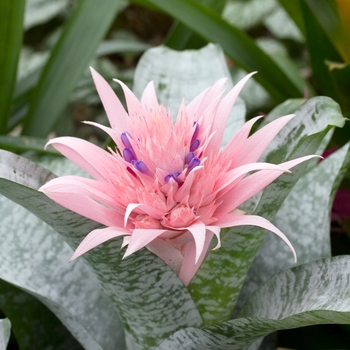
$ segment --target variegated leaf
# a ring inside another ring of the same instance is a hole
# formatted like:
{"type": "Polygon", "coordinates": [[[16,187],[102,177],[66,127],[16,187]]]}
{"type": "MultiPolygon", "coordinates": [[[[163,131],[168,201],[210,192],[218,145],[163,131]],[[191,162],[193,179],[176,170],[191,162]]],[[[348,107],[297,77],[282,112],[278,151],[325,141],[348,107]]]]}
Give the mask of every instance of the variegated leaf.
{"type": "Polygon", "coordinates": [[[321,260],[294,268],[283,272],[271,279],[255,293],[242,309],[239,317],[216,325],[199,329],[191,327],[178,331],[166,340],[159,346],[157,350],[193,350],[197,349],[210,350],[246,350],[260,338],[277,330],[288,329],[318,324],[350,324],[350,293],[348,288],[350,279],[350,256],[342,256],[336,258],[321,260]]]}
{"type": "MultiPolygon", "coordinates": [[[[288,237],[292,243],[297,253],[299,265],[319,259],[331,257],[330,234],[330,213],[335,193],[350,164],[349,143],[313,168],[300,179],[288,196],[276,215],[274,222],[288,237]]],[[[241,293],[240,303],[247,299],[257,288],[269,278],[281,271],[291,267],[293,263],[289,258],[290,252],[280,240],[276,240],[271,233],[268,233],[251,267],[241,293]]]]}
{"type": "MultiPolygon", "coordinates": [[[[247,226],[224,230],[222,236],[222,247],[209,253],[189,286],[190,291],[201,313],[206,325],[211,325],[229,319],[238,298],[244,279],[265,235],[264,231],[255,227],[247,226]]],[[[273,163],[278,163],[316,152],[325,135],[332,126],[340,126],[344,125],[344,119],[337,104],[329,98],[323,97],[317,97],[306,102],[297,112],[295,118],[290,121],[274,139],[264,154],[260,159],[273,163]]],[[[292,169],[292,174],[285,174],[262,191],[257,205],[252,202],[245,205],[244,210],[266,218],[272,220],[277,211],[293,186],[301,176],[305,170],[308,163],[304,163],[292,169]]],[[[290,263],[294,260],[290,254],[290,263]]]]}
{"type": "MultiPolygon", "coordinates": [[[[72,250],[57,233],[42,221],[23,208],[0,196],[0,215],[2,223],[0,230],[0,278],[30,294],[49,308],[63,323],[80,343],[87,349],[124,349],[123,332],[122,324],[107,297],[103,292],[96,278],[81,260],[73,264],[69,264],[69,259],[72,254],[72,250]],[[106,320],[102,324],[101,319],[106,320]]],[[[37,182],[45,182],[54,175],[25,159],[5,151],[1,151],[0,160],[0,173],[2,190],[14,196],[18,196],[19,201],[25,202],[29,206],[34,205],[36,199],[28,197],[21,189],[26,189],[25,185],[37,187],[37,182]],[[20,181],[23,186],[4,179],[9,178],[20,181]]],[[[69,172],[74,174],[78,170],[67,161],[53,156],[54,161],[53,168],[60,173],[69,172]]],[[[28,345],[39,349],[41,343],[28,345]]],[[[47,332],[55,325],[47,323],[47,332]]],[[[32,333],[27,340],[22,340],[26,345],[31,339],[32,333]]],[[[39,317],[31,326],[35,327],[35,322],[40,323],[39,317]]],[[[5,291],[1,289],[2,298],[5,291]]],[[[40,325],[45,328],[45,323],[40,325]]],[[[78,219],[75,224],[79,225],[78,219]]],[[[9,306],[3,310],[8,310],[9,306]]]]}
{"type": "MultiPolygon", "coordinates": [[[[127,336],[127,342],[130,349],[139,349],[156,347],[164,338],[178,329],[188,326],[200,326],[202,322],[201,318],[187,290],[171,269],[158,258],[147,250],[143,250],[134,254],[126,259],[122,260],[124,252],[120,250],[121,240],[117,239],[105,243],[85,254],[85,259],[100,282],[104,290],[110,298],[114,306],[118,311],[124,323],[127,336]]],[[[4,195],[28,209],[59,232],[71,247],[75,248],[90,231],[99,225],[66,209],[53,202],[42,193],[37,190],[41,185],[53,177],[52,173],[35,164],[21,157],[2,150],[0,156],[1,169],[0,192],[4,195]]],[[[60,255],[61,264],[68,264],[69,254],[60,255]]],[[[47,255],[51,258],[55,253],[49,249],[47,255]]],[[[79,261],[72,263],[72,270],[79,261]]],[[[106,322],[99,322],[99,326],[104,326],[106,322]]],[[[70,286],[75,287],[73,280],[70,286]]],[[[38,243],[45,240],[41,238],[38,243]]]]}
{"type": "Polygon", "coordinates": [[[0,322],[0,349],[6,349],[10,336],[11,323],[10,322],[8,319],[1,319],[0,322]]]}

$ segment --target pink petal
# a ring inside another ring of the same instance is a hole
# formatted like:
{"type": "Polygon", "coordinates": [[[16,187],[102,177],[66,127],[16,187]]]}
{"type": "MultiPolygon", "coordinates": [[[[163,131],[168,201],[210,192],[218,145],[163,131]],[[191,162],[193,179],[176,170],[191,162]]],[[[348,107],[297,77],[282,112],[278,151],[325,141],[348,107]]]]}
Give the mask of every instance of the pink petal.
{"type": "Polygon", "coordinates": [[[147,229],[134,229],[134,230],[130,238],[129,244],[123,258],[125,258],[128,256],[144,247],[151,242],[157,238],[162,234],[168,231],[169,230],[165,230],[153,229],[155,230],[147,229]]]}
{"type": "Polygon", "coordinates": [[[98,181],[77,176],[63,176],[54,179],[42,186],[39,190],[45,193],[73,193],[82,195],[87,196],[96,201],[103,204],[105,206],[115,209],[122,215],[124,214],[125,210],[121,205],[120,207],[115,199],[116,192],[114,187],[110,183],[98,181]]]}
{"type": "Polygon", "coordinates": [[[205,240],[201,254],[198,259],[195,265],[195,258],[197,250],[195,242],[186,243],[183,250],[183,260],[181,266],[180,271],[178,276],[186,287],[192,279],[202,263],[205,257],[214,234],[209,230],[206,234],[205,240]]]}
{"type": "Polygon", "coordinates": [[[216,246],[211,250],[214,250],[219,249],[221,247],[221,243],[220,234],[221,228],[217,226],[208,226],[205,228],[216,236],[218,242],[216,246]]]}
{"type": "Polygon", "coordinates": [[[157,111],[159,106],[153,81],[150,81],[143,92],[141,99],[141,102],[142,106],[147,107],[152,110],[155,111],[157,111]]]}
{"type": "Polygon", "coordinates": [[[279,165],[277,165],[269,163],[252,163],[248,164],[242,165],[229,171],[224,175],[217,191],[224,189],[238,179],[249,172],[259,170],[273,170],[281,173],[278,174],[280,175],[284,172],[288,172],[288,169],[279,165]]]}
{"type": "Polygon", "coordinates": [[[213,152],[218,152],[220,148],[224,131],[228,117],[237,98],[240,92],[244,86],[251,76],[257,72],[252,72],[239,81],[231,90],[221,101],[213,123],[212,129],[215,133],[211,142],[211,145],[213,152]]]}
{"type": "Polygon", "coordinates": [[[156,219],[162,219],[162,217],[166,214],[162,212],[161,211],[144,204],[134,203],[129,203],[127,207],[125,212],[124,221],[124,225],[126,226],[128,219],[130,215],[135,209],[139,209],[145,213],[146,214],[151,216],[156,219]]]}
{"type": "Polygon", "coordinates": [[[231,148],[228,152],[236,155],[234,160],[235,166],[252,162],[256,162],[261,155],[274,138],[279,132],[295,115],[288,115],[283,117],[279,118],[268,124],[248,138],[244,145],[240,149],[238,154],[236,150],[231,148]]]}
{"type": "Polygon", "coordinates": [[[98,123],[88,121],[84,121],[85,124],[91,125],[96,127],[102,130],[109,135],[116,144],[120,150],[124,149],[125,146],[123,144],[120,137],[121,133],[115,129],[110,128],[102,125],[98,123]]]}
{"type": "Polygon", "coordinates": [[[187,107],[186,110],[188,115],[194,115],[197,120],[201,117],[205,110],[209,107],[213,100],[217,98],[223,91],[224,86],[228,78],[222,78],[195,98],[187,107]]]}
{"type": "Polygon", "coordinates": [[[112,155],[100,148],[85,140],[72,137],[61,137],[50,140],[46,145],[51,145],[63,155],[96,179],[104,181],[114,169],[113,165],[115,160],[113,159],[112,155]]]}
{"type": "Polygon", "coordinates": [[[296,253],[292,245],[286,236],[276,227],[270,222],[264,218],[259,216],[251,215],[226,214],[222,216],[218,216],[218,221],[214,223],[222,228],[238,226],[244,226],[248,225],[257,226],[268,230],[274,233],[280,237],[288,246],[291,250],[293,254],[295,262],[297,261],[296,253]]]}
{"type": "Polygon", "coordinates": [[[142,114],[142,110],[141,105],[139,101],[131,90],[121,81],[117,79],[114,79],[114,81],[118,82],[121,86],[124,92],[125,97],[128,109],[128,112],[129,116],[136,115],[140,115],[142,114]]]}
{"type": "Polygon", "coordinates": [[[239,152],[242,147],[245,143],[248,138],[249,135],[252,127],[255,123],[255,122],[263,117],[259,116],[254,118],[253,118],[246,122],[233,137],[226,146],[224,150],[223,151],[226,161],[229,161],[236,152],[239,152]]]}
{"type": "MultiPolygon", "coordinates": [[[[63,188],[60,192],[50,192],[50,187],[48,187],[44,190],[42,190],[48,197],[62,206],[83,216],[107,226],[118,226],[123,223],[123,217],[118,210],[107,208],[94,200],[87,196],[82,194],[65,192],[63,188]]],[[[49,184],[46,185],[50,186],[49,184]]]]}
{"type": "Polygon", "coordinates": [[[126,235],[130,235],[129,231],[119,227],[108,227],[106,228],[93,230],[87,235],[77,248],[74,253],[70,260],[71,261],[97,246],[111,239],[121,236],[126,235]]]}
{"type": "MultiPolygon", "coordinates": [[[[281,172],[277,172],[274,170],[262,170],[251,175],[241,180],[232,190],[228,192],[222,197],[219,199],[223,201],[218,210],[218,212],[227,213],[231,211],[253,196],[272,182],[282,174],[281,172]]],[[[317,156],[312,155],[301,157],[278,165],[286,169],[289,169],[301,163],[317,156]]]]}
{"type": "Polygon", "coordinates": [[[113,90],[103,77],[92,68],[90,66],[91,73],[97,90],[105,110],[110,123],[111,127],[120,131],[120,132],[127,131],[127,120],[128,116],[126,112],[121,103],[116,95],[113,90]]]}
{"type": "Polygon", "coordinates": [[[195,258],[195,262],[194,262],[196,265],[200,257],[203,252],[206,236],[206,229],[205,224],[198,220],[191,225],[192,226],[187,227],[187,229],[192,235],[194,239],[195,245],[195,252],[196,250],[195,258]]]}

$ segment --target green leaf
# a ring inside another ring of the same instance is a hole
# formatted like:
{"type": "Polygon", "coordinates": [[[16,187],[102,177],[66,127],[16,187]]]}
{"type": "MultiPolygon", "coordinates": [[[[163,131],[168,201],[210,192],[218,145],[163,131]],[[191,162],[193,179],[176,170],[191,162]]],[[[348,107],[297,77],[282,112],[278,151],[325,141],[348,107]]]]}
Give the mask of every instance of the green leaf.
{"type": "MultiPolygon", "coordinates": [[[[290,240],[298,256],[298,265],[307,263],[318,259],[330,257],[331,253],[329,230],[330,232],[330,214],[335,192],[349,167],[350,163],[349,143],[313,168],[300,179],[289,194],[276,215],[274,223],[290,240]]],[[[240,300],[241,304],[255,290],[270,277],[294,265],[290,259],[290,252],[281,241],[277,240],[268,233],[250,269],[241,293],[240,300]]]]}
{"type": "Polygon", "coordinates": [[[286,11],[293,20],[299,29],[302,34],[305,35],[305,29],[303,16],[302,14],[301,3],[299,3],[303,0],[296,0],[292,1],[288,0],[277,0],[280,4],[286,11]]]}
{"type": "Polygon", "coordinates": [[[326,259],[300,266],[283,272],[271,279],[253,295],[243,308],[238,318],[213,326],[200,329],[196,328],[189,328],[178,331],[162,343],[157,350],[194,349],[206,349],[219,350],[226,349],[239,350],[246,349],[260,338],[277,330],[289,329],[318,324],[331,324],[335,323],[350,324],[350,302],[348,287],[350,275],[350,256],[343,256],[330,259],[326,259]]]}
{"type": "MultiPolygon", "coordinates": [[[[259,71],[255,78],[276,100],[281,102],[287,98],[294,97],[299,97],[303,95],[303,91],[291,81],[286,72],[281,69],[273,60],[258,47],[250,37],[240,30],[224,21],[216,12],[192,0],[170,0],[166,1],[156,0],[147,0],[147,2],[155,5],[160,9],[166,12],[202,36],[209,41],[219,43],[223,48],[226,54],[238,65],[247,71],[259,71]]],[[[134,0],[132,2],[143,3],[141,0],[134,0]]]]}
{"type": "MultiPolygon", "coordinates": [[[[138,63],[135,73],[133,90],[137,97],[141,97],[143,91],[149,81],[154,81],[158,99],[166,106],[170,106],[172,116],[175,120],[184,95],[186,98],[185,103],[187,104],[200,93],[223,77],[227,78],[227,91],[233,87],[233,85],[223,51],[219,45],[210,44],[199,50],[187,50],[179,52],[162,46],[147,50],[138,63]]],[[[245,106],[243,100],[238,98],[230,114],[225,131],[223,141],[225,145],[245,122],[245,106]]]]}
{"type": "Polygon", "coordinates": [[[344,9],[340,6],[338,8],[335,0],[326,0],[322,1],[314,0],[303,0],[309,7],[313,15],[317,20],[319,24],[323,29],[325,33],[334,46],[335,46],[345,62],[350,62],[350,47],[349,43],[350,39],[349,34],[342,25],[341,16],[340,11],[349,11],[345,4],[344,9]]]}
{"type": "Polygon", "coordinates": [[[263,22],[268,16],[272,14],[276,7],[276,2],[273,0],[244,0],[246,1],[228,0],[222,15],[225,20],[229,23],[235,26],[240,29],[244,30],[248,30],[263,23],[263,22]]]}
{"type": "Polygon", "coordinates": [[[331,36],[327,35],[327,31],[324,27],[330,26],[331,21],[337,28],[339,23],[334,22],[334,18],[338,15],[334,12],[335,10],[328,0],[320,2],[305,0],[292,1],[278,0],[285,8],[302,31],[306,39],[310,58],[310,63],[313,73],[313,77],[318,89],[321,93],[331,97],[341,104],[342,109],[346,111],[350,110],[350,103],[348,98],[349,88],[348,80],[342,76],[343,80],[336,75],[332,74],[330,67],[327,64],[328,61],[337,62],[342,62],[342,59],[331,36]],[[329,19],[325,20],[328,24],[321,22],[324,15],[329,19]],[[327,8],[329,11],[323,14],[321,10],[327,8]]]}
{"type": "MultiPolygon", "coordinates": [[[[153,348],[169,335],[181,328],[188,326],[201,326],[202,320],[187,290],[170,268],[160,259],[145,249],[134,254],[126,259],[122,259],[124,252],[120,250],[121,242],[120,238],[106,242],[84,255],[85,259],[98,279],[120,315],[125,327],[128,345],[135,349],[153,348]]],[[[23,158],[1,150],[1,167],[0,192],[7,197],[28,209],[59,232],[74,249],[90,231],[100,225],[66,209],[53,202],[42,193],[35,190],[54,176],[50,172],[23,158]]],[[[50,266],[55,269],[69,260],[69,255],[59,254],[61,262],[50,266]]],[[[56,256],[55,250],[59,248],[55,246],[50,248],[49,257],[56,256]]],[[[105,327],[106,323],[111,326],[110,322],[99,322],[105,317],[99,317],[98,325],[105,327]]],[[[71,265],[75,268],[81,263],[80,259],[71,265]]],[[[74,287],[74,280],[69,283],[74,287]]],[[[95,307],[94,303],[89,303],[90,306],[95,307]]],[[[81,297],[78,291],[76,298],[81,297]]],[[[16,242],[21,240],[17,238],[16,242]]]]}
{"type": "Polygon", "coordinates": [[[101,42],[96,52],[96,56],[101,56],[113,54],[118,53],[132,52],[133,53],[141,53],[146,50],[150,48],[151,46],[145,43],[129,38],[123,39],[116,39],[106,40],[101,42]]]}
{"type": "Polygon", "coordinates": [[[47,140],[39,138],[32,137],[26,136],[20,136],[16,137],[12,136],[0,136],[0,148],[3,149],[15,152],[21,152],[31,150],[42,153],[57,155],[60,154],[50,146],[46,151],[44,148],[47,142],[47,140]]]}
{"type": "Polygon", "coordinates": [[[60,114],[63,110],[73,89],[77,83],[82,73],[99,44],[106,33],[117,12],[124,8],[124,0],[106,0],[102,2],[97,2],[93,0],[80,0],[78,4],[65,24],[60,37],[51,54],[50,58],[43,71],[39,82],[34,91],[27,118],[24,124],[23,134],[38,137],[45,137],[57,121],[60,114]]]}
{"type": "MultiPolygon", "coordinates": [[[[264,20],[264,24],[267,28],[273,35],[275,38],[282,39],[290,39],[297,42],[301,43],[305,42],[303,36],[300,30],[283,7],[277,6],[271,14],[264,20]]],[[[297,3],[297,1],[289,2],[288,3],[297,3]]]]}
{"type": "Polygon", "coordinates": [[[26,0],[26,7],[24,24],[24,28],[27,30],[34,26],[42,24],[47,22],[64,11],[68,6],[70,0],[57,0],[53,1],[41,0],[26,0]]]}
{"type": "Polygon", "coordinates": [[[0,83],[0,134],[3,134],[7,132],[7,121],[9,117],[11,102],[15,86],[17,67],[22,41],[23,32],[22,28],[25,0],[19,0],[17,1],[1,1],[0,4],[0,83]]]}
{"type": "Polygon", "coordinates": [[[322,93],[341,101],[342,93],[334,82],[330,75],[330,72],[326,64],[326,60],[338,62],[342,60],[336,50],[323,31],[307,4],[302,1],[301,3],[301,7],[305,24],[305,30],[308,49],[310,57],[310,63],[315,81],[322,93]]]}
{"type": "MultiPolygon", "coordinates": [[[[222,247],[209,253],[188,288],[206,324],[208,325],[229,319],[238,298],[244,279],[265,235],[263,230],[248,226],[222,230],[222,247]]],[[[323,97],[317,97],[306,102],[297,112],[295,118],[291,120],[273,140],[260,160],[277,164],[287,160],[315,153],[325,135],[331,126],[342,126],[344,122],[339,107],[333,100],[323,97]]],[[[262,191],[257,204],[252,201],[244,205],[244,210],[264,217],[271,221],[291,188],[301,176],[305,170],[308,163],[304,163],[292,169],[292,174],[284,174],[262,191]]]]}
{"type": "Polygon", "coordinates": [[[10,322],[8,319],[1,319],[0,322],[0,348],[2,349],[6,349],[10,336],[11,323],[10,322]]]}
{"type": "MultiPolygon", "coordinates": [[[[163,42],[163,44],[170,48],[177,50],[192,49],[198,49],[205,45],[206,42],[197,34],[187,27],[182,23],[178,21],[175,21],[172,26],[163,42]]],[[[200,0],[200,3],[209,7],[218,13],[222,12],[226,4],[226,0],[200,0]]]]}
{"type": "MultiPolygon", "coordinates": [[[[118,349],[117,344],[123,350],[123,331],[118,316],[107,297],[102,291],[96,278],[81,260],[73,264],[68,264],[72,251],[60,236],[43,222],[24,209],[1,196],[0,201],[0,216],[2,225],[0,227],[0,279],[17,287],[28,293],[45,305],[58,317],[85,349],[118,349]]],[[[34,197],[29,197],[32,190],[36,195],[38,192],[26,186],[37,186],[38,182],[44,182],[53,177],[52,173],[45,171],[40,167],[25,159],[5,151],[0,151],[0,179],[1,192],[17,198],[28,206],[37,203],[34,197]],[[5,179],[9,178],[20,181],[22,186],[5,179]]],[[[77,172],[68,161],[61,161],[56,156],[53,162],[56,171],[72,173],[77,172]]],[[[81,218],[77,218],[73,224],[77,226],[82,222],[81,218]]],[[[96,223],[91,223],[85,230],[97,227],[96,223]]],[[[50,207],[53,211],[50,215],[55,217],[54,208],[50,207]]]]}
{"type": "MultiPolygon", "coordinates": [[[[82,350],[81,346],[63,325],[61,321],[47,308],[35,298],[29,294],[0,279],[0,308],[5,315],[11,320],[12,331],[15,337],[20,349],[29,349],[35,347],[36,350],[41,350],[53,348],[56,350],[63,350],[67,349],[82,350]]],[[[0,339],[0,349],[4,349],[1,345],[0,339]]]]}

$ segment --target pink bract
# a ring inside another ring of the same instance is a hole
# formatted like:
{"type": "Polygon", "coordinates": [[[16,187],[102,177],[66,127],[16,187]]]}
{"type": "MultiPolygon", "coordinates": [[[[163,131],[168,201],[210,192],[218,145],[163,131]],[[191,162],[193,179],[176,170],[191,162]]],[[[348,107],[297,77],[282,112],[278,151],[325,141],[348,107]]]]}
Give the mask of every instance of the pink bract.
{"type": "Polygon", "coordinates": [[[71,137],[59,137],[47,142],[89,174],[92,179],[75,176],[63,176],[50,181],[39,189],[53,200],[69,209],[106,226],[90,232],[77,248],[72,258],[74,259],[107,240],[124,235],[123,246],[127,246],[124,258],[144,247],[158,256],[176,272],[186,286],[190,282],[203,260],[212,240],[216,235],[217,244],[214,249],[220,247],[220,229],[233,226],[254,225],[270,230],[283,239],[295,255],[292,245],[282,232],[263,217],[248,215],[237,209],[245,201],[265,187],[290,168],[312,157],[308,156],[277,165],[256,162],[276,134],[294,117],[290,115],[275,120],[250,136],[251,127],[258,118],[253,119],[244,124],[222,151],[220,149],[226,121],[239,93],[252,74],[248,75],[223,97],[225,79],[220,80],[199,95],[187,106],[182,102],[175,125],[166,107],[158,103],[153,83],[147,84],[140,102],[126,85],[119,81],[125,95],[128,109],[127,113],[110,86],[96,71],[92,70],[92,75],[110,123],[110,128],[91,122],[87,123],[103,129],[115,142],[117,149],[106,151],[84,140],[71,137]]]}

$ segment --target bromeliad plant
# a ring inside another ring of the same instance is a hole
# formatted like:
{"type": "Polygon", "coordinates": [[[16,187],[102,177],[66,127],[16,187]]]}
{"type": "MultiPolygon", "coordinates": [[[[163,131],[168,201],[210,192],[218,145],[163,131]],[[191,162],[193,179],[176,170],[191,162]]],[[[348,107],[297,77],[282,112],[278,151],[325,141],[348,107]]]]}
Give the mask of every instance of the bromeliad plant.
{"type": "Polygon", "coordinates": [[[215,235],[218,242],[215,249],[220,247],[220,229],[233,226],[252,225],[268,229],[283,238],[293,252],[296,260],[296,254],[291,244],[282,232],[262,217],[247,214],[237,209],[241,204],[264,188],[280,175],[313,156],[302,157],[277,165],[268,163],[256,162],[276,134],[293,118],[292,114],[276,120],[249,137],[252,126],[260,118],[255,118],[244,124],[224,149],[219,151],[227,118],[238,95],[250,75],[243,79],[221,100],[225,79],[219,81],[196,97],[188,106],[181,105],[175,125],[168,109],[158,103],[153,83],[149,83],[143,93],[140,102],[127,86],[120,82],[125,92],[128,110],[128,115],[110,86],[96,71],[92,70],[93,78],[111,124],[111,129],[95,123],[90,123],[105,130],[117,145],[117,149],[107,152],[81,139],[64,137],[53,139],[48,143],[87,172],[95,179],[67,176],[52,180],[39,189],[56,202],[69,209],[106,226],[89,233],[73,254],[74,259],[109,239],[124,236],[122,247],[128,245],[124,258],[145,246],[159,257],[175,271],[183,283],[187,286],[202,262],[215,235]]]}
{"type": "MultiPolygon", "coordinates": [[[[126,97],[128,114],[124,109],[107,82],[96,72],[92,71],[95,83],[110,122],[111,128],[89,122],[107,131],[117,146],[106,151],[83,140],[65,137],[53,139],[49,143],[94,178],[81,177],[82,173],[63,160],[55,160],[49,167],[63,166],[65,176],[56,178],[51,172],[24,158],[4,151],[0,152],[0,190],[2,194],[29,210],[56,230],[75,251],[73,258],[83,255],[68,267],[70,250],[59,236],[14,206],[4,201],[4,229],[1,233],[3,245],[0,272],[3,289],[14,295],[24,293],[30,305],[40,301],[59,318],[83,347],[89,349],[257,349],[265,335],[278,330],[320,323],[350,323],[350,297],[347,287],[350,259],[346,257],[318,261],[283,272],[274,277],[248,298],[254,288],[243,285],[244,280],[251,281],[254,277],[248,272],[250,265],[256,272],[255,256],[263,260],[257,262],[260,267],[266,266],[272,257],[279,273],[280,261],[292,265],[294,260],[281,249],[263,254],[257,253],[265,235],[263,227],[280,236],[294,253],[300,251],[302,264],[327,255],[327,226],[332,195],[349,163],[347,145],[321,163],[307,161],[326,146],[322,141],[333,126],[342,126],[344,120],[336,103],[327,98],[314,98],[302,105],[301,101],[292,101],[267,117],[268,123],[255,132],[250,131],[258,117],[243,124],[222,150],[221,143],[227,118],[231,118],[230,111],[248,76],[224,96],[224,80],[220,80],[189,103],[182,102],[175,124],[171,119],[171,109],[158,103],[153,83],[148,84],[140,100],[120,81],[126,97]],[[316,207],[319,214],[312,222],[319,235],[312,243],[323,250],[303,255],[311,243],[299,234],[309,214],[305,209],[316,207]],[[30,227],[30,238],[10,232],[5,221],[12,217],[21,217],[16,226],[30,227]],[[294,224],[293,232],[288,232],[291,226],[283,225],[286,236],[271,222],[277,212],[277,217],[291,217],[294,224]],[[305,198],[301,194],[307,193],[308,183],[315,183],[315,172],[322,185],[305,198]],[[30,251],[30,268],[19,268],[22,253],[30,251]],[[287,210],[281,206],[286,197],[292,205],[287,210]],[[32,274],[43,266],[47,269],[32,279],[32,274]],[[274,117],[296,111],[294,116],[274,117]],[[300,177],[300,182],[291,190],[300,177]]],[[[29,324],[19,318],[15,303],[3,310],[15,326],[29,324]]],[[[0,335],[7,342],[9,322],[1,321],[0,335]]],[[[67,348],[67,339],[58,339],[58,348],[67,348]]],[[[50,332],[55,333],[56,322],[47,323],[50,332]]],[[[36,348],[45,348],[45,340],[40,340],[36,348]]],[[[206,49],[218,54],[219,49],[211,46],[206,49]]],[[[158,80],[156,88],[164,84],[158,80]]]]}

